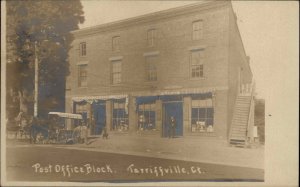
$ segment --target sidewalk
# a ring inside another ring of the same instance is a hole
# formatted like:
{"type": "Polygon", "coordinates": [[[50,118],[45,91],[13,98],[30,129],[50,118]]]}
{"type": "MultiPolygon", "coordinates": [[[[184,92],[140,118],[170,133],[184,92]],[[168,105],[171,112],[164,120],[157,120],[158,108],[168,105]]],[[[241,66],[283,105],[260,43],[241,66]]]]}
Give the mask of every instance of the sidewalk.
{"type": "Polygon", "coordinates": [[[242,148],[230,147],[227,142],[228,141],[218,139],[215,137],[183,137],[170,139],[168,138],[162,138],[155,136],[147,136],[124,134],[110,134],[109,139],[95,138],[90,140],[90,145],[80,144],[73,145],[69,148],[82,149],[92,151],[96,151],[116,153],[140,156],[144,156],[171,159],[200,162],[246,167],[262,169],[264,168],[264,147],[260,146],[256,148],[242,148]]]}

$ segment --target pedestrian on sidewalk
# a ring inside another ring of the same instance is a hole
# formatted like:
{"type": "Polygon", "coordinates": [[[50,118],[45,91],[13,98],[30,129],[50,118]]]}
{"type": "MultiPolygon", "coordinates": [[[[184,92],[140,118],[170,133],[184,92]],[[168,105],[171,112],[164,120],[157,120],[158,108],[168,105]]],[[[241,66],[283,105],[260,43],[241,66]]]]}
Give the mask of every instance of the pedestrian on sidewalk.
{"type": "Polygon", "coordinates": [[[170,120],[169,129],[169,138],[174,138],[175,136],[176,125],[176,121],[174,117],[175,116],[171,116],[170,120]]]}
{"type": "Polygon", "coordinates": [[[139,116],[139,125],[138,129],[140,130],[144,130],[145,117],[143,114],[139,116]]]}
{"type": "Polygon", "coordinates": [[[108,135],[107,128],[106,125],[103,130],[102,138],[104,139],[108,139],[108,135]]]}
{"type": "Polygon", "coordinates": [[[81,122],[80,129],[80,142],[83,143],[88,144],[88,130],[87,125],[85,121],[86,120],[82,120],[81,122]]]}

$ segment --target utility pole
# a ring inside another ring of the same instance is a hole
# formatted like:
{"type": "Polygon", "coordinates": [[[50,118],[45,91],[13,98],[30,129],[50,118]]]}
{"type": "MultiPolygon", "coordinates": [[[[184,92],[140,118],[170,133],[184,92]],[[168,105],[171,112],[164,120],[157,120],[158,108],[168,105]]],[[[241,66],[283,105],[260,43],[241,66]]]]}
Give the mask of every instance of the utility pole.
{"type": "Polygon", "coordinates": [[[37,117],[38,115],[38,92],[39,94],[38,89],[38,64],[37,49],[37,41],[35,41],[35,49],[34,47],[35,53],[35,78],[34,83],[35,81],[34,92],[34,117],[37,117]]]}

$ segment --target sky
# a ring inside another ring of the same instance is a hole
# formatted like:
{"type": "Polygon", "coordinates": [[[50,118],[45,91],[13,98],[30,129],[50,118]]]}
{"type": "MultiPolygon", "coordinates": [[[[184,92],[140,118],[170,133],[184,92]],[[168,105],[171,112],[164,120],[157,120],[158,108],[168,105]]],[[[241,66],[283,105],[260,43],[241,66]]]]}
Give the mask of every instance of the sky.
{"type": "MultiPolygon", "coordinates": [[[[291,58],[289,49],[296,46],[290,46],[288,41],[294,41],[290,34],[295,35],[294,30],[297,26],[298,21],[296,1],[292,2],[274,1],[232,1],[233,8],[237,16],[237,21],[244,45],[246,53],[250,58],[250,62],[253,74],[256,84],[257,97],[265,99],[270,96],[271,90],[270,84],[276,83],[273,78],[279,77],[277,73],[284,75],[284,72],[277,72],[282,69],[281,65],[289,63],[285,59],[297,60],[291,58]]],[[[200,1],[114,1],[82,0],[86,21],[80,25],[80,28],[88,27],[110,22],[128,18],[157,11],[195,3],[200,1]]]]}

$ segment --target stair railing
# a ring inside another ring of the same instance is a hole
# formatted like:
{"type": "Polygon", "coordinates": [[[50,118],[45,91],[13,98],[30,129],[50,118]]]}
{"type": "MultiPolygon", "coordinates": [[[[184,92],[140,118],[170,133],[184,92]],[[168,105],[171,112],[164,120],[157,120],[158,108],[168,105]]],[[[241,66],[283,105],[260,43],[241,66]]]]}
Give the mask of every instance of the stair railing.
{"type": "Polygon", "coordinates": [[[248,134],[250,130],[251,126],[251,118],[253,114],[254,116],[253,112],[254,102],[255,86],[255,81],[252,81],[251,88],[251,96],[250,94],[251,98],[250,102],[249,113],[247,123],[247,125],[246,136],[248,142],[248,134]]]}
{"type": "Polygon", "coordinates": [[[241,91],[241,86],[238,82],[237,85],[238,83],[237,87],[238,86],[236,98],[234,102],[233,114],[232,117],[230,127],[228,139],[229,143],[230,142],[232,135],[232,130],[233,126],[232,128],[234,118],[236,111],[237,97],[240,95],[241,91]]]}
{"type": "MultiPolygon", "coordinates": [[[[247,142],[249,128],[251,117],[251,110],[253,107],[253,98],[255,91],[255,82],[254,79],[251,83],[241,84],[238,85],[237,93],[237,97],[240,96],[251,96],[250,107],[250,109],[247,123],[246,136],[245,134],[246,138],[245,142],[246,140],[247,142]]],[[[234,118],[236,112],[235,110],[237,102],[235,99],[233,114],[230,127],[229,136],[229,140],[231,139],[232,133],[232,126],[234,118]]]]}

